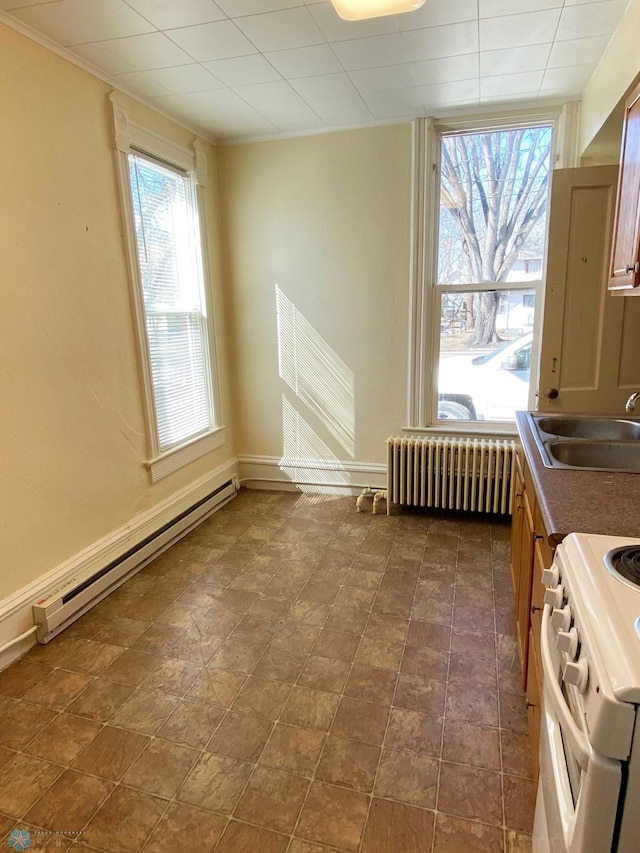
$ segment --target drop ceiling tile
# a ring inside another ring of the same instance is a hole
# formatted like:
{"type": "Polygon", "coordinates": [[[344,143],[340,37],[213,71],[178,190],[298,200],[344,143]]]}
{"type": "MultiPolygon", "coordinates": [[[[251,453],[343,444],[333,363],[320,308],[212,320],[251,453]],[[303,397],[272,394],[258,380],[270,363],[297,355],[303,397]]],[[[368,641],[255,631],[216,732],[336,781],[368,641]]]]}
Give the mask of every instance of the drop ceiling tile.
{"type": "Polygon", "coordinates": [[[249,127],[259,128],[253,132],[268,133],[273,134],[278,129],[274,125],[232,91],[228,89],[204,93],[185,94],[184,99],[189,107],[192,120],[197,122],[216,134],[224,132],[229,133],[230,129],[239,128],[239,132],[250,133],[249,127]]]}
{"type": "Polygon", "coordinates": [[[306,131],[308,129],[326,129],[326,124],[308,105],[304,105],[296,108],[277,105],[272,105],[267,108],[261,108],[259,111],[262,115],[283,131],[292,132],[306,131]]]}
{"type": "Polygon", "coordinates": [[[236,21],[237,25],[252,43],[262,52],[283,50],[325,43],[325,39],[306,7],[299,8],[239,18],[236,21]]]}
{"type": "Polygon", "coordinates": [[[428,85],[452,82],[478,77],[479,70],[478,53],[470,53],[459,56],[428,60],[420,62],[412,63],[411,67],[415,81],[418,85],[428,85]]]}
{"type": "Polygon", "coordinates": [[[144,97],[153,98],[169,95],[170,91],[151,78],[144,70],[115,75],[115,82],[125,87],[133,90],[144,97]]]}
{"type": "Polygon", "coordinates": [[[212,113],[216,112],[225,117],[230,117],[234,115],[247,115],[251,109],[247,103],[234,92],[227,88],[208,92],[192,93],[188,93],[181,96],[183,101],[195,110],[203,111],[203,115],[208,111],[212,113]]]}
{"type": "Polygon", "coordinates": [[[0,0],[0,9],[7,11],[37,5],[43,5],[52,2],[57,2],[57,0],[0,0]]]}
{"type": "Polygon", "coordinates": [[[222,117],[218,114],[211,116],[202,120],[201,125],[214,136],[220,137],[221,141],[230,144],[236,142],[247,141],[259,138],[270,137],[279,132],[279,128],[255,111],[243,116],[236,115],[230,118],[222,117]]]}
{"type": "Polygon", "coordinates": [[[534,92],[538,91],[542,81],[544,72],[543,70],[522,72],[489,77],[484,77],[480,82],[481,98],[492,97],[501,93],[508,96],[518,94],[534,92]]]}
{"type": "Polygon", "coordinates": [[[623,11],[629,4],[629,0],[565,0],[564,6],[569,6],[582,5],[592,3],[616,2],[623,7],[623,11]]]}
{"type": "Polygon", "coordinates": [[[275,11],[284,10],[305,5],[301,0],[216,0],[218,6],[230,17],[239,17],[275,11]]]}
{"type": "Polygon", "coordinates": [[[181,47],[194,59],[199,62],[203,62],[258,53],[256,49],[236,26],[232,21],[228,20],[190,27],[166,30],[169,38],[181,47]]]}
{"type": "Polygon", "coordinates": [[[173,94],[179,94],[212,90],[225,88],[225,84],[212,75],[206,68],[196,63],[161,69],[151,70],[146,73],[154,81],[165,88],[169,92],[173,94]]]}
{"type": "Polygon", "coordinates": [[[253,108],[232,91],[227,89],[203,93],[195,93],[187,94],[182,97],[188,108],[192,120],[204,125],[209,129],[215,128],[218,133],[222,127],[229,128],[249,123],[258,123],[264,128],[266,124],[271,131],[263,130],[262,132],[274,132],[274,125],[270,123],[253,108]]]}
{"type": "Polygon", "coordinates": [[[228,90],[209,93],[206,99],[199,95],[186,97],[200,99],[190,103],[177,96],[153,99],[155,103],[169,112],[178,112],[183,119],[206,130],[214,136],[228,137],[242,135],[273,135],[278,129],[228,90]]]}
{"type": "Polygon", "coordinates": [[[219,60],[205,63],[206,68],[227,85],[231,87],[267,82],[273,82],[281,79],[279,72],[261,54],[252,55],[219,60]]]}
{"type": "Polygon", "coordinates": [[[303,120],[294,118],[290,119],[283,119],[277,123],[277,127],[281,135],[290,135],[307,134],[311,132],[326,132],[328,129],[327,124],[318,116],[313,112],[309,117],[303,120]]]}
{"type": "Polygon", "coordinates": [[[349,76],[359,91],[363,93],[387,91],[395,89],[408,88],[417,85],[413,72],[413,66],[409,63],[387,66],[376,68],[370,68],[362,70],[350,71],[349,76]]]}
{"type": "Polygon", "coordinates": [[[347,75],[344,72],[340,73],[300,78],[290,81],[291,85],[305,101],[356,96],[357,92],[353,84],[347,75]]]}
{"type": "Polygon", "coordinates": [[[377,92],[365,94],[364,98],[375,117],[379,119],[408,118],[429,115],[456,106],[469,108],[477,106],[479,99],[478,80],[469,80],[439,85],[414,87],[413,89],[397,90],[393,92],[377,92]]]}
{"type": "Polygon", "coordinates": [[[402,33],[402,43],[405,57],[405,61],[419,61],[471,53],[478,50],[478,34],[477,21],[469,22],[416,30],[402,33]]]}
{"type": "MultiPolygon", "coordinates": [[[[534,101],[540,100],[539,93],[536,91],[525,93],[509,95],[504,93],[500,93],[490,96],[488,95],[481,98],[479,104],[482,107],[490,105],[497,105],[500,109],[504,106],[508,106],[515,105],[516,108],[522,108],[534,101]]],[[[545,98],[550,97],[547,94],[545,98]]]]}
{"type": "Polygon", "coordinates": [[[363,96],[366,103],[375,118],[379,120],[404,118],[409,119],[426,115],[423,99],[422,86],[385,92],[370,92],[363,96]]]}
{"type": "Polygon", "coordinates": [[[244,101],[265,115],[264,109],[277,109],[281,108],[291,111],[292,109],[303,108],[305,103],[298,93],[285,81],[257,84],[238,87],[233,91],[244,101]]]}
{"type": "Polygon", "coordinates": [[[309,6],[309,11],[318,26],[328,41],[346,41],[398,32],[399,28],[398,20],[401,16],[387,16],[360,21],[346,21],[339,17],[332,5],[328,4],[309,6]]]}
{"type": "Polygon", "coordinates": [[[542,93],[562,91],[568,95],[576,94],[581,94],[595,69],[596,65],[593,62],[588,64],[576,65],[569,68],[558,68],[548,69],[544,75],[540,91],[542,93]]]}
{"type": "Polygon", "coordinates": [[[480,50],[484,51],[508,48],[518,45],[542,44],[553,41],[560,16],[560,9],[553,9],[544,11],[510,15],[480,20],[480,50]]]}
{"type": "Polygon", "coordinates": [[[564,5],[563,0],[518,0],[517,9],[515,9],[513,0],[478,0],[479,4],[479,15],[481,19],[509,15],[516,11],[520,13],[539,11],[556,8],[560,8],[564,5]]]}
{"type": "Polygon", "coordinates": [[[199,124],[201,123],[192,105],[187,104],[179,95],[167,95],[150,99],[152,104],[179,118],[199,124]]]}
{"type": "Polygon", "coordinates": [[[452,107],[474,107],[478,105],[479,99],[479,82],[476,78],[467,80],[429,86],[420,87],[421,96],[426,114],[432,114],[437,111],[447,110],[452,107]]]}
{"type": "Polygon", "coordinates": [[[610,37],[606,35],[580,39],[573,39],[555,43],[552,47],[548,64],[548,68],[556,68],[566,66],[579,65],[585,63],[597,63],[609,41],[610,37]]]}
{"type": "Polygon", "coordinates": [[[342,71],[341,66],[332,49],[326,44],[297,49],[268,53],[264,56],[277,70],[284,78],[294,78],[332,73],[342,71]]]}
{"type": "Polygon", "coordinates": [[[398,26],[400,30],[433,27],[473,20],[477,20],[476,5],[468,0],[427,0],[424,6],[413,12],[397,15],[398,26]]]}
{"type": "Polygon", "coordinates": [[[167,2],[167,0],[126,0],[126,2],[146,19],[159,29],[176,28],[207,23],[224,19],[226,15],[213,0],[179,0],[179,2],[167,2]]]}
{"type": "Polygon", "coordinates": [[[12,12],[15,17],[64,46],[70,46],[87,42],[111,39],[152,32],[153,26],[121,0],[58,0],[58,2],[26,7],[12,12]]]}
{"type": "Polygon", "coordinates": [[[96,42],[75,46],[74,51],[92,64],[110,73],[123,73],[133,71],[142,71],[154,68],[188,64],[193,60],[163,34],[156,32],[139,36],[96,42]]]}
{"type": "Polygon", "coordinates": [[[624,4],[620,4],[617,0],[608,0],[607,2],[589,3],[567,7],[563,9],[556,37],[558,41],[604,35],[609,35],[613,33],[624,11],[624,4]]]}
{"type": "MultiPolygon", "coordinates": [[[[131,61],[131,57],[114,46],[112,41],[75,45],[74,53],[98,69],[108,74],[117,74],[130,73],[140,70],[140,66],[131,61]]],[[[121,40],[115,40],[116,44],[121,40]]]]}
{"type": "Polygon", "coordinates": [[[278,126],[294,124],[298,125],[318,117],[308,105],[285,81],[279,83],[259,84],[252,86],[239,87],[234,91],[244,100],[266,118],[278,126]]]}
{"type": "Polygon", "coordinates": [[[352,71],[388,65],[398,65],[408,61],[403,40],[403,35],[398,32],[379,36],[339,42],[332,45],[333,50],[345,70],[352,71]]]}
{"type": "Polygon", "coordinates": [[[543,44],[515,47],[507,49],[480,52],[480,72],[482,76],[494,76],[512,73],[515,68],[523,72],[541,70],[546,68],[552,44],[543,44]]]}
{"type": "Polygon", "coordinates": [[[373,118],[372,113],[357,93],[352,95],[330,98],[311,99],[310,105],[320,118],[330,126],[343,125],[353,125],[371,122],[373,118]]]}

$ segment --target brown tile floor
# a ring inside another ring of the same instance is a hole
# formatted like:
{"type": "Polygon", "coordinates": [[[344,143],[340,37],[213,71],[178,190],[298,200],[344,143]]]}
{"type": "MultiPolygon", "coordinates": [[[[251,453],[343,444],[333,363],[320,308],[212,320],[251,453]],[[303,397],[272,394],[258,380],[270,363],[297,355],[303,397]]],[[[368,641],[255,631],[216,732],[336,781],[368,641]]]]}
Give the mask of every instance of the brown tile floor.
{"type": "Polygon", "coordinates": [[[80,848],[116,853],[188,850],[222,853],[521,853],[530,849],[533,804],[525,710],[516,660],[508,556],[509,524],[465,516],[355,513],[355,500],[243,491],[239,497],[141,572],[47,646],[37,646],[0,676],[0,834],[21,827],[32,831],[33,850],[80,848]]]}

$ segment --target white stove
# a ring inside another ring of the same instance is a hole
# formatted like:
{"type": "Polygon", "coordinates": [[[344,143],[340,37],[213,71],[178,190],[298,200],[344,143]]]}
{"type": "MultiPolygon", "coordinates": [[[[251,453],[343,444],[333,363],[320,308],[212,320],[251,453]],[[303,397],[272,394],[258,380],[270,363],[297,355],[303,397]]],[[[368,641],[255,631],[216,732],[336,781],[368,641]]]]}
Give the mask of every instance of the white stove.
{"type": "Polygon", "coordinates": [[[560,853],[636,853],[640,850],[640,723],[636,726],[637,709],[640,704],[640,540],[573,532],[558,546],[553,565],[542,574],[546,589],[541,638],[544,694],[541,732],[540,779],[534,830],[534,851],[560,853]]]}

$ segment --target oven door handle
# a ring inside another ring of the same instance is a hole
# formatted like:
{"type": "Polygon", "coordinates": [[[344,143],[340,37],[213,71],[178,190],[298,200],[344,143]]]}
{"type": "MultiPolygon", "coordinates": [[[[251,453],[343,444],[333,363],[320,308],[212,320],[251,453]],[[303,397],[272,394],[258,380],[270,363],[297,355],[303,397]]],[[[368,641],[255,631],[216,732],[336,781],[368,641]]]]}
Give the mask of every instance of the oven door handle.
{"type": "Polygon", "coordinates": [[[549,629],[551,606],[546,604],[543,611],[541,629],[541,651],[544,685],[548,689],[545,694],[546,698],[550,699],[554,711],[565,735],[569,738],[574,755],[579,765],[586,771],[592,753],[587,737],[577,725],[574,719],[558,684],[554,668],[549,642],[549,629]]]}

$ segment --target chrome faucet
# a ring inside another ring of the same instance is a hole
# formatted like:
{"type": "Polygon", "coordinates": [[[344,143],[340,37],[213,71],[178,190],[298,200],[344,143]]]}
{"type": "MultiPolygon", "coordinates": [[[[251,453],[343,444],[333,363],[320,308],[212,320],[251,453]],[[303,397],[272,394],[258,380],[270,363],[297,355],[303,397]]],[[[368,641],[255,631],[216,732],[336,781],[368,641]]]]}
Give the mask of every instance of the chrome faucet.
{"type": "Polygon", "coordinates": [[[629,397],[625,405],[625,411],[628,413],[635,412],[636,404],[640,398],[640,392],[633,392],[629,397]]]}

